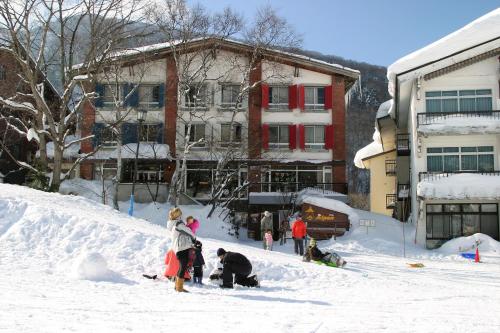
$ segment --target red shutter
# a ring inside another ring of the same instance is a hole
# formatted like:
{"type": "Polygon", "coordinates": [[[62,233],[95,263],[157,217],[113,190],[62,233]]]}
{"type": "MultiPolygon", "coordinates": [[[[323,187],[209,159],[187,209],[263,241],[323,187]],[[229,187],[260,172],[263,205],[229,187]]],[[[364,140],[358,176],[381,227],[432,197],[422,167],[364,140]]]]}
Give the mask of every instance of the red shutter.
{"type": "Polygon", "coordinates": [[[333,149],[334,138],[334,134],[333,125],[326,125],[325,128],[325,149],[333,149]]]}
{"type": "Polygon", "coordinates": [[[325,110],[332,109],[333,102],[333,98],[332,94],[333,94],[332,86],[330,85],[331,86],[327,86],[324,88],[324,92],[325,96],[324,95],[325,101],[324,108],[325,110]]]}
{"type": "Polygon", "coordinates": [[[265,109],[268,109],[269,107],[269,85],[262,83],[261,86],[261,107],[265,109]]]}
{"type": "Polygon", "coordinates": [[[289,108],[290,110],[294,109],[298,107],[297,100],[297,85],[291,85],[293,86],[289,86],[289,108]]]}
{"type": "Polygon", "coordinates": [[[262,127],[262,148],[267,150],[268,148],[269,150],[269,125],[267,124],[263,124],[262,127]]]}
{"type": "Polygon", "coordinates": [[[296,139],[297,136],[296,131],[296,125],[289,125],[289,149],[292,150],[296,149],[297,144],[296,139]]]}
{"type": "Polygon", "coordinates": [[[302,125],[298,125],[299,133],[299,147],[301,150],[305,150],[305,129],[304,125],[300,124],[302,125]]]}
{"type": "Polygon", "coordinates": [[[305,109],[305,89],[303,85],[299,85],[298,88],[298,106],[303,112],[305,109]]]}

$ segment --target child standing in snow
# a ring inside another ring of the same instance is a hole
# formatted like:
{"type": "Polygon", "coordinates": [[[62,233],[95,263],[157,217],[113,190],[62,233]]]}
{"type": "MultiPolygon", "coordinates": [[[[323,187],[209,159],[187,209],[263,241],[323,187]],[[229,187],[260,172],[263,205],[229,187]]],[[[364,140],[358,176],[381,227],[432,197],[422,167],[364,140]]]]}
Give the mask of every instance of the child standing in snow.
{"type": "Polygon", "coordinates": [[[272,251],[273,237],[271,229],[267,229],[267,230],[264,236],[265,240],[266,248],[266,250],[271,251],[272,251]]]}
{"type": "Polygon", "coordinates": [[[202,284],[203,274],[203,267],[205,264],[204,258],[202,254],[202,244],[200,241],[196,241],[194,246],[195,254],[195,258],[193,264],[193,282],[195,283],[202,284]]]}

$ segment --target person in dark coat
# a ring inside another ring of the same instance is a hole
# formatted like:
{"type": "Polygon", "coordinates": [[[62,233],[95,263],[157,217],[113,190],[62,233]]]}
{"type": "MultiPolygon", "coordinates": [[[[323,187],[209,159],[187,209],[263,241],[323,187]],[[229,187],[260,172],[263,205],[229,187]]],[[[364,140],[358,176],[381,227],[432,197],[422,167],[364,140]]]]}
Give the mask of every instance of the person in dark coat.
{"type": "Polygon", "coordinates": [[[194,248],[195,253],[195,257],[193,263],[193,282],[195,283],[202,284],[203,274],[203,268],[205,264],[204,258],[202,252],[202,243],[199,241],[195,241],[194,248]]]}
{"type": "Polygon", "coordinates": [[[223,288],[233,288],[233,273],[234,275],[234,283],[239,284],[243,286],[250,287],[258,287],[259,285],[256,275],[249,276],[252,270],[252,266],[249,260],[243,255],[239,253],[233,252],[227,252],[222,248],[217,249],[217,255],[221,260],[222,265],[223,263],[223,269],[222,276],[223,282],[220,286],[223,288]]]}

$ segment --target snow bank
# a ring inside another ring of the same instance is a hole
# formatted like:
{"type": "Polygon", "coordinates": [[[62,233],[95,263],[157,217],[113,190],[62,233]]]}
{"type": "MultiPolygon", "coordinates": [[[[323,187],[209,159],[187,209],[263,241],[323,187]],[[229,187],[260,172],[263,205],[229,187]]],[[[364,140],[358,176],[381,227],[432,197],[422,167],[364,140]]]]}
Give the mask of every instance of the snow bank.
{"type": "Polygon", "coordinates": [[[500,120],[492,118],[492,117],[486,114],[484,116],[468,117],[458,114],[453,115],[449,115],[438,118],[433,118],[432,123],[419,125],[418,132],[427,135],[438,135],[461,134],[495,134],[500,133],[500,120]]]}
{"type": "Polygon", "coordinates": [[[375,155],[383,152],[383,147],[381,141],[380,134],[377,128],[373,135],[373,142],[362,148],[362,149],[358,150],[355,156],[354,161],[355,166],[362,169],[366,168],[362,160],[375,155]]]}
{"type": "Polygon", "coordinates": [[[452,239],[445,243],[439,248],[435,251],[445,254],[457,254],[461,252],[465,252],[474,253],[477,242],[480,242],[479,247],[480,253],[493,253],[500,254],[500,243],[489,236],[481,233],[477,233],[470,236],[464,237],[460,237],[452,239]]]}
{"type": "MultiPolygon", "coordinates": [[[[462,173],[464,174],[456,174],[434,180],[430,178],[422,181],[417,184],[417,196],[429,199],[472,199],[495,200],[500,198],[500,176],[462,173]]],[[[439,177],[438,173],[435,177],[439,177]]]]}
{"type": "MultiPolygon", "coordinates": [[[[75,178],[63,181],[59,189],[59,193],[67,195],[77,195],[94,201],[102,204],[103,194],[103,183],[98,180],[87,180],[79,178],[75,178]]],[[[113,200],[113,185],[111,180],[105,180],[104,183],[104,190],[106,198],[106,203],[112,204],[113,200]]]]}
{"type": "Polygon", "coordinates": [[[390,81],[394,81],[396,75],[429,62],[439,59],[498,37],[500,36],[500,8],[498,8],[472,22],[460,29],[442,38],[437,41],[406,56],[398,60],[388,67],[388,71],[387,76],[390,81]]]}

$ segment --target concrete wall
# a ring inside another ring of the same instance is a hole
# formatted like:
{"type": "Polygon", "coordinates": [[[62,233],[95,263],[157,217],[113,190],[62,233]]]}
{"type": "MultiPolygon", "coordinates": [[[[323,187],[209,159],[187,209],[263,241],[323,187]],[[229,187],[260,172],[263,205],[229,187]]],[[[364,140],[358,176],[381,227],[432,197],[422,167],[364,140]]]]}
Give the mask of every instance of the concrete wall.
{"type": "Polygon", "coordinates": [[[392,216],[393,209],[386,209],[386,194],[395,194],[396,190],[395,186],[396,180],[395,176],[390,176],[386,175],[385,164],[386,160],[396,160],[396,151],[392,151],[365,161],[364,163],[370,171],[370,211],[388,216],[392,216]]]}
{"type": "MultiPolygon", "coordinates": [[[[152,202],[152,198],[150,192],[154,195],[156,192],[156,184],[136,184],[135,189],[135,194],[134,196],[135,202],[142,203],[152,202]],[[149,190],[147,189],[149,185],[149,190]]],[[[118,200],[121,201],[129,201],[132,188],[132,184],[125,183],[119,185],[118,200]]],[[[158,189],[158,193],[157,202],[163,203],[167,201],[168,195],[168,186],[165,184],[160,184],[158,189]]]]}

